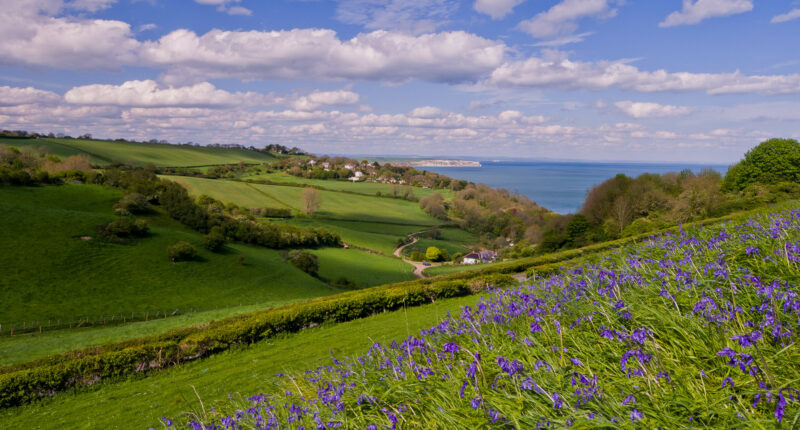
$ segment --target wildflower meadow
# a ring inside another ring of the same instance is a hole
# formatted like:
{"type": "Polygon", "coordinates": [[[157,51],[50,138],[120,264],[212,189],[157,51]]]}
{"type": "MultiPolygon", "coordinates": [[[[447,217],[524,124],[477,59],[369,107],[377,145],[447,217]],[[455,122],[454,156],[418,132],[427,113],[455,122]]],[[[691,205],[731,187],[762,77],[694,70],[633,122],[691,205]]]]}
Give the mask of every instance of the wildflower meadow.
{"type": "MultiPolygon", "coordinates": [[[[800,352],[797,347],[800,313],[798,286],[800,255],[800,209],[787,209],[732,222],[662,234],[623,248],[588,258],[581,267],[568,267],[553,276],[537,277],[512,289],[489,289],[475,307],[466,307],[417,335],[388,344],[375,344],[359,357],[332,357],[332,363],[300,374],[278,375],[262,393],[232,394],[228,403],[208,409],[202,404],[180,416],[162,418],[153,428],[227,429],[546,428],[626,427],[661,428],[768,428],[797,425],[800,415],[800,352]]],[[[236,381],[230,381],[231,393],[236,391],[236,381]]]]}

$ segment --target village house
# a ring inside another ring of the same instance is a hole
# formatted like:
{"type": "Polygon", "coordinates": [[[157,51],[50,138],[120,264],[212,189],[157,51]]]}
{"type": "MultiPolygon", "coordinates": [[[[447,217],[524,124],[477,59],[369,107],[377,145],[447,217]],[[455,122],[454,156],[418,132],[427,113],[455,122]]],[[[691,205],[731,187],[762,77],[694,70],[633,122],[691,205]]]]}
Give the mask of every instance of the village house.
{"type": "Polygon", "coordinates": [[[355,165],[351,164],[345,164],[344,167],[345,169],[352,170],[355,168],[355,165]]]}
{"type": "Polygon", "coordinates": [[[479,254],[474,252],[471,252],[463,257],[462,262],[462,264],[476,264],[479,262],[480,258],[479,254]]]}
{"type": "Polygon", "coordinates": [[[493,261],[497,259],[498,255],[496,252],[489,250],[483,250],[476,252],[472,252],[464,256],[462,260],[462,264],[471,264],[488,263],[493,261]]]}

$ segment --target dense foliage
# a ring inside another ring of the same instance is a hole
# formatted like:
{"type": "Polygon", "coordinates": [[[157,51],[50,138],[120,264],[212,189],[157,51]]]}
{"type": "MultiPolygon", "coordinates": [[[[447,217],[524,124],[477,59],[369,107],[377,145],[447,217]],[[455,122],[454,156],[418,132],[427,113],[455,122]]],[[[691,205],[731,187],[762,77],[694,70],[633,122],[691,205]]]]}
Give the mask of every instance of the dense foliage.
{"type": "Polygon", "coordinates": [[[316,276],[319,269],[319,264],[317,256],[309,252],[300,250],[292,250],[287,254],[287,259],[292,265],[305,272],[313,276],[316,276]]]}
{"type": "Polygon", "coordinates": [[[474,308],[470,307],[415,336],[386,345],[376,343],[360,357],[333,359],[333,363],[301,374],[279,375],[273,387],[246,399],[232,396],[228,407],[188,414],[175,423],[165,417],[162,422],[182,428],[397,428],[508,428],[619,427],[670,428],[695,427],[726,428],[764,428],[800,420],[800,371],[797,367],[800,306],[798,267],[800,263],[800,209],[754,217],[744,223],[659,235],[625,250],[509,290],[495,289],[474,308]]]}
{"type": "Polygon", "coordinates": [[[796,183],[800,182],[800,143],[793,139],[779,139],[775,138],[763,142],[746,153],[744,159],[729,169],[722,187],[728,191],[741,191],[754,184],[776,184],[782,182],[789,182],[796,183]]]}

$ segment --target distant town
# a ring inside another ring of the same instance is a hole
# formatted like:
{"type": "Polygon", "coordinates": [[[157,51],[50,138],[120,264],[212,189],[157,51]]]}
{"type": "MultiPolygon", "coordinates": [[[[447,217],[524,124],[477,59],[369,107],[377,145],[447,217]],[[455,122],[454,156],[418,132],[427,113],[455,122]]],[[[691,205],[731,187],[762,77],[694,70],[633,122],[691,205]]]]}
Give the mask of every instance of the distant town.
{"type": "Polygon", "coordinates": [[[428,160],[405,161],[391,162],[390,164],[397,167],[481,167],[481,163],[477,161],[442,159],[426,159],[428,160]]]}

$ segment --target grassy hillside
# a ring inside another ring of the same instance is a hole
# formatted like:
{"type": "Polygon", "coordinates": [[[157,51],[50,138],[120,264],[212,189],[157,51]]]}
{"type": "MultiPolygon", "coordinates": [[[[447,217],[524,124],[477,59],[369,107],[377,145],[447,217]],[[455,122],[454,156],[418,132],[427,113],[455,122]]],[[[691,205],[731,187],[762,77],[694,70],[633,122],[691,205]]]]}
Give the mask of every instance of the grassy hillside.
{"type": "Polygon", "coordinates": [[[377,251],[387,256],[391,256],[399,240],[414,232],[428,228],[427,226],[399,225],[372,223],[356,221],[327,220],[315,218],[295,218],[284,221],[299,226],[306,226],[323,227],[338,232],[345,243],[377,251]]]}
{"type": "Polygon", "coordinates": [[[229,245],[222,254],[214,254],[201,248],[201,235],[162,215],[144,217],[150,224],[151,235],[125,244],[112,244],[100,239],[94,227],[114,219],[112,204],[122,196],[119,190],[87,185],[66,185],[42,187],[0,187],[0,253],[0,266],[4,275],[0,279],[0,324],[64,320],[134,312],[201,309],[307,298],[334,293],[333,289],[284,262],[278,251],[241,245],[229,245]],[[195,243],[202,261],[171,263],[166,256],[166,247],[180,240],[195,243]],[[79,236],[91,236],[92,240],[81,240],[79,236]]]}
{"type": "Polygon", "coordinates": [[[385,342],[414,333],[433,324],[449,312],[457,313],[462,305],[475,303],[475,296],[438,301],[432,305],[387,313],[346,323],[322,326],[299,333],[272,339],[245,349],[233,351],[151,375],[144,379],[136,379],[124,382],[98,384],[88,391],[60,395],[52,399],[28,406],[0,411],[0,428],[28,428],[32,426],[40,429],[85,428],[122,429],[159,427],[157,420],[164,414],[174,416],[197,405],[194,387],[208,409],[226,402],[229,394],[256,392],[271,382],[277,372],[294,372],[330,363],[330,351],[339,356],[358,354],[375,342],[385,342]],[[231,381],[237,381],[235,390],[231,391],[231,381]]]}
{"type": "Polygon", "coordinates": [[[311,251],[319,257],[319,277],[331,281],[335,281],[342,278],[355,282],[356,286],[361,287],[373,286],[416,279],[413,273],[413,267],[396,258],[373,254],[355,249],[333,248],[325,248],[311,251]]]}
{"type": "MultiPolygon", "coordinates": [[[[320,187],[325,189],[332,190],[344,191],[369,195],[374,195],[379,192],[384,195],[388,195],[399,186],[390,184],[371,182],[356,182],[341,180],[323,180],[303,178],[280,172],[281,173],[266,173],[248,174],[241,177],[244,179],[260,179],[278,183],[297,184],[306,184],[320,187]]],[[[453,192],[448,189],[434,189],[418,187],[412,187],[414,195],[418,198],[422,198],[434,193],[440,193],[446,198],[452,196],[453,192]]]]}
{"type": "MultiPolygon", "coordinates": [[[[320,191],[321,206],[316,216],[323,218],[351,220],[385,223],[424,225],[438,225],[440,221],[423,213],[416,203],[398,199],[383,198],[330,191],[320,191]]],[[[272,207],[289,208],[296,212],[302,212],[303,206],[301,196],[303,187],[253,184],[241,182],[188,177],[164,176],[162,177],[182,184],[194,195],[204,194],[226,203],[231,202],[244,207],[272,207]]]]}
{"type": "Polygon", "coordinates": [[[261,163],[267,161],[273,161],[275,158],[269,154],[246,150],[218,148],[200,146],[176,145],[92,140],[70,139],[52,139],[48,138],[32,139],[0,139],[0,144],[11,145],[22,148],[28,146],[47,148],[50,152],[61,157],[66,157],[72,155],[85,155],[90,157],[93,163],[100,164],[107,164],[113,162],[131,163],[139,165],[150,163],[160,167],[173,167],[202,166],[220,164],[238,163],[242,161],[246,163],[261,163]]]}

